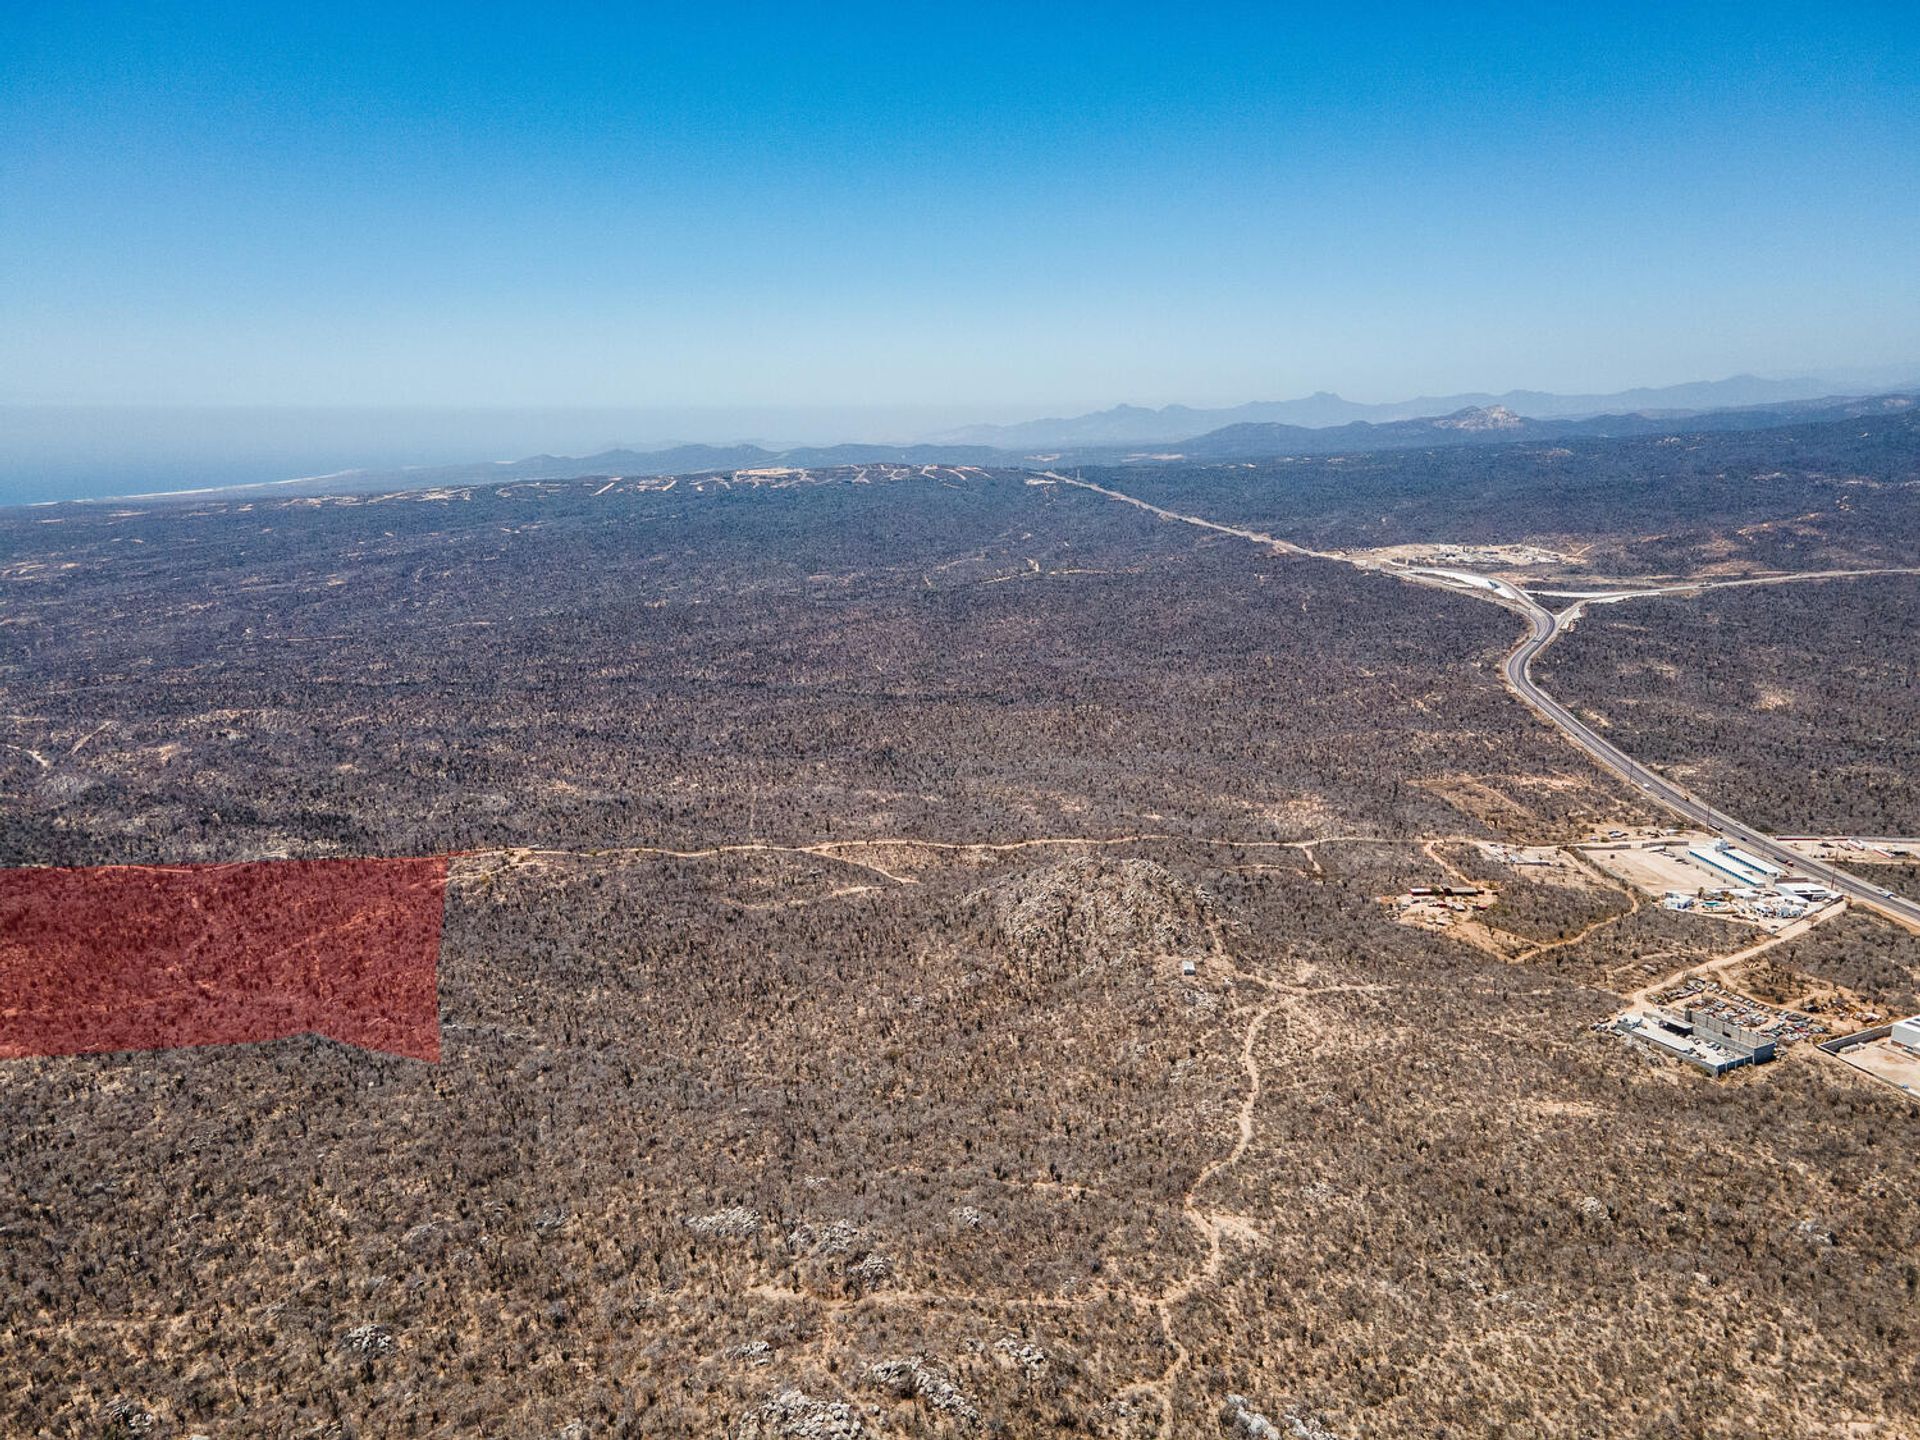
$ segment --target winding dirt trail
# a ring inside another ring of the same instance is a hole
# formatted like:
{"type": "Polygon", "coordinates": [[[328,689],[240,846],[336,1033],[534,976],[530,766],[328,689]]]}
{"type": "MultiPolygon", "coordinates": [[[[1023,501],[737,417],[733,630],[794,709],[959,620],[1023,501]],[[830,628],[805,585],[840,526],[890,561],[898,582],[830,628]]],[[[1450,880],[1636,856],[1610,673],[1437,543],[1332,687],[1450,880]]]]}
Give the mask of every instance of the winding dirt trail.
{"type": "Polygon", "coordinates": [[[1601,882],[1604,887],[1626,895],[1629,901],[1629,908],[1600,918],[1571,937],[1539,945],[1515,956],[1515,963],[1524,963],[1544,955],[1575,946],[1602,930],[1631,918],[1643,909],[1644,901],[1640,888],[1624,882],[1583,858],[1577,850],[1570,847],[1565,852],[1574,863],[1601,882]]]}
{"type": "Polygon", "coordinates": [[[1628,997],[1629,1007],[1650,1004],[1652,995],[1670,986],[1687,974],[1712,975],[1721,980],[1735,967],[1784,943],[1798,938],[1820,924],[1845,912],[1848,907],[1842,901],[1831,903],[1755,943],[1730,954],[1709,961],[1690,964],[1643,985],[1628,997]]]}
{"type": "Polygon", "coordinates": [[[1183,1218],[1200,1232],[1207,1246],[1206,1258],[1198,1268],[1152,1297],[1142,1297],[1156,1314],[1162,1338],[1172,1351],[1172,1358],[1159,1376],[1129,1386],[1122,1397],[1153,1396],[1169,1423],[1174,1416],[1173,1386],[1190,1363],[1190,1351],[1178,1335],[1172,1311],[1201,1286],[1217,1280],[1223,1261],[1225,1237],[1257,1241],[1258,1231],[1246,1217],[1201,1206],[1197,1199],[1200,1191],[1210,1180],[1239,1161],[1251,1144],[1254,1134],[1254,1114],[1263,1093],[1263,1074],[1256,1052],[1261,1030],[1278,1005],[1268,1004],[1254,1013],[1241,1046],[1240,1058],[1247,1075],[1247,1088],[1236,1116],[1237,1138],[1228,1152],[1200,1169],[1181,1203],[1183,1218]]]}
{"type": "MultiPolygon", "coordinates": [[[[1385,988],[1377,985],[1285,986],[1242,971],[1233,963],[1217,924],[1209,927],[1215,959],[1227,979],[1268,989],[1279,997],[1253,1010],[1238,1051],[1247,1082],[1235,1113],[1233,1142],[1227,1150],[1198,1170],[1181,1199],[1181,1217],[1199,1233],[1205,1245],[1204,1259],[1186,1274],[1153,1291],[1132,1285],[1104,1286],[1081,1293],[1019,1296],[955,1290],[906,1289],[878,1290],[858,1296],[829,1296],[765,1282],[750,1287],[744,1292],[759,1300],[806,1305],[834,1322],[856,1309],[912,1306],[1059,1311],[1116,1303],[1152,1313],[1171,1358],[1160,1374],[1134,1383],[1121,1392],[1121,1398],[1155,1400],[1163,1430],[1177,1415],[1172,1392],[1180,1376],[1191,1364],[1191,1352],[1179,1337],[1174,1310],[1203,1287],[1219,1280],[1227,1243],[1258,1244],[1262,1235],[1250,1217],[1202,1204],[1201,1193],[1210,1182],[1244,1158],[1256,1135],[1255,1115],[1267,1088],[1258,1051],[1265,1026],[1279,1008],[1296,1009],[1308,996],[1385,988]]],[[[1302,1015],[1315,1034],[1323,1027],[1302,1015]]]]}
{"type": "Polygon", "coordinates": [[[1639,913],[1643,907],[1639,894],[1629,892],[1630,908],[1601,917],[1567,938],[1537,945],[1514,956],[1513,963],[1526,963],[1545,955],[1576,946],[1600,931],[1617,924],[1639,913]]]}
{"type": "MultiPolygon", "coordinates": [[[[491,869],[450,873],[450,886],[481,885],[507,872],[518,861],[539,860],[618,861],[624,859],[697,860],[739,855],[793,855],[824,859],[870,872],[897,886],[919,885],[918,878],[898,873],[858,855],[875,851],[926,851],[947,854],[1004,854],[1043,848],[1112,848],[1146,844],[1164,844],[1233,850],[1292,850],[1301,854],[1314,874],[1324,874],[1315,847],[1331,844],[1413,845],[1408,839],[1370,835],[1334,835],[1305,840],[1277,840],[1195,836],[1168,832],[1143,831],[1109,836],[1041,836],[1009,841],[943,841],[911,836],[873,837],[791,844],[750,840],[691,849],[651,845],[561,847],[519,846],[473,848],[447,853],[448,861],[493,859],[502,862],[491,869]]],[[[1466,836],[1440,836],[1428,844],[1471,840],[1466,836]]]]}

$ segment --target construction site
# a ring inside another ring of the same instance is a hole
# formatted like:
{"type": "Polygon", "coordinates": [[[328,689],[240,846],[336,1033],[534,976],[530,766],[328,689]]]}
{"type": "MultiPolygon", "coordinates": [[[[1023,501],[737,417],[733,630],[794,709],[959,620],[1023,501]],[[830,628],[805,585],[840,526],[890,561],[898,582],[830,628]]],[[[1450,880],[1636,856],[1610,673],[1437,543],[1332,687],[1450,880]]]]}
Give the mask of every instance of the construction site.
{"type": "MultiPolygon", "coordinates": [[[[1903,1022],[1904,1045],[1885,1021],[1886,1009],[1869,991],[1832,984],[1777,963],[1772,952],[1847,911],[1846,897],[1831,887],[1713,834],[1643,827],[1602,831],[1580,844],[1526,846],[1483,840],[1425,847],[1450,878],[1446,883],[1422,883],[1381,899],[1401,923],[1441,931],[1510,962],[1521,963],[1574,942],[1517,937],[1507,916],[1515,893],[1540,895],[1542,885],[1573,892],[1614,882],[1673,914],[1736,922],[1759,932],[1753,943],[1734,942],[1716,956],[1694,956],[1685,970],[1674,971],[1675,960],[1688,961],[1685,949],[1648,956],[1641,970],[1649,983],[1633,991],[1625,1011],[1592,1027],[1651,1053],[1672,1057],[1714,1076],[1769,1062],[1804,1041],[1894,1085],[1920,1093],[1920,1021],[1903,1022]],[[1483,868],[1488,861],[1510,870],[1510,879],[1483,868]]],[[[1914,863],[1920,841],[1801,836],[1791,846],[1810,860],[1833,857],[1898,865],[1914,863]]],[[[1604,914],[1571,933],[1575,941],[1612,921],[1604,914]]]]}
{"type": "Polygon", "coordinates": [[[1683,1010],[1697,1022],[1738,1029],[1785,1047],[1825,1037],[1830,1031],[1824,1023],[1804,1013],[1772,1005],[1730,989],[1708,976],[1688,973],[1655,992],[1649,998],[1655,1006],[1683,1010]]]}
{"type": "Polygon", "coordinates": [[[1749,1065],[1771,1062],[1777,1054],[1777,1041],[1761,1033],[1730,1022],[1707,1010],[1689,1008],[1678,1011],[1659,1009],[1634,1011],[1596,1027],[1682,1060],[1714,1076],[1749,1065]]]}
{"type": "Polygon", "coordinates": [[[1498,900],[1498,893],[1491,888],[1461,884],[1413,886],[1398,896],[1383,898],[1401,922],[1426,929],[1445,929],[1490,907],[1498,900]]]}
{"type": "Polygon", "coordinates": [[[1725,840],[1698,833],[1667,832],[1652,838],[1610,839],[1575,847],[1587,862],[1657,898],[1665,909],[1750,922],[1773,934],[1839,903],[1841,896],[1823,884],[1793,874],[1725,840]]]}

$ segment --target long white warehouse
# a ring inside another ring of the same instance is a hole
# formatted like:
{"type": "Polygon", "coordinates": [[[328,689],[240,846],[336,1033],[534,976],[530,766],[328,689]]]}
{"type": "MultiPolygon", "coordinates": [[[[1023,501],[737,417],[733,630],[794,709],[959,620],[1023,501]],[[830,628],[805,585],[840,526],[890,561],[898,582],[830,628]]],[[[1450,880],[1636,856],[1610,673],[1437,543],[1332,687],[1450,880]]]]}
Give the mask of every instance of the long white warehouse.
{"type": "Polygon", "coordinates": [[[1719,842],[1719,847],[1724,854],[1741,864],[1764,875],[1769,880],[1776,879],[1785,873],[1782,869],[1748,852],[1725,842],[1719,842]]]}
{"type": "Polygon", "coordinates": [[[1693,859],[1747,886],[1766,886],[1774,875],[1753,868],[1736,857],[1721,843],[1711,846],[1700,844],[1690,846],[1687,853],[1693,859]]]}

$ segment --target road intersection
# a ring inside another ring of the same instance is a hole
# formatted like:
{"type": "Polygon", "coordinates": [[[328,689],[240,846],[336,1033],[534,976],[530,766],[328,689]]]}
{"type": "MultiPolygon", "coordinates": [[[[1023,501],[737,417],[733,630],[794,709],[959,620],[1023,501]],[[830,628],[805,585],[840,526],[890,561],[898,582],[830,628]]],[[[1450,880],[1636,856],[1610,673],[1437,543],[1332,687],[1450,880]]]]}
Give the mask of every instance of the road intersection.
{"type": "MultiPolygon", "coordinates": [[[[1520,613],[1529,622],[1529,633],[1508,655],[1502,665],[1505,681],[1520,698],[1604,768],[1684,819],[1787,869],[1807,875],[1859,905],[1912,928],[1920,929],[1920,903],[1892,894],[1872,882],[1794,850],[1709,805],[1689,791],[1638,762],[1602,736],[1532,680],[1531,664],[1566,628],[1584,600],[1556,614],[1531,593],[1505,580],[1466,571],[1411,567],[1397,571],[1410,579],[1490,599],[1520,613]]],[[[1828,572],[1828,579],[1885,572],[1828,572]]],[[[1609,592],[1625,598],[1635,593],[1674,593],[1675,587],[1649,592],[1609,592]]],[[[1777,579],[1811,580],[1819,573],[1777,579]]]]}
{"type": "Polygon", "coordinates": [[[1526,618],[1530,631],[1502,662],[1505,681],[1518,697],[1595,761],[1643,794],[1692,823],[1786,868],[1815,879],[1854,903],[1920,931],[1920,904],[1786,846],[1711,806],[1682,787],[1642,765],[1598,733],[1537,684],[1530,675],[1531,662],[1567,628],[1586,605],[1731,586],[1805,582],[1894,574],[1920,574],[1915,568],[1857,569],[1701,581],[1646,588],[1547,594],[1548,598],[1572,599],[1575,603],[1556,613],[1532,593],[1501,578],[1470,570],[1399,564],[1380,565],[1303,547],[1262,531],[1228,525],[1166,508],[1101,485],[1048,470],[1028,483],[1070,485],[1137,508],[1168,522],[1190,525],[1260,545],[1274,553],[1300,555],[1340,562],[1501,604],[1526,618]]]}

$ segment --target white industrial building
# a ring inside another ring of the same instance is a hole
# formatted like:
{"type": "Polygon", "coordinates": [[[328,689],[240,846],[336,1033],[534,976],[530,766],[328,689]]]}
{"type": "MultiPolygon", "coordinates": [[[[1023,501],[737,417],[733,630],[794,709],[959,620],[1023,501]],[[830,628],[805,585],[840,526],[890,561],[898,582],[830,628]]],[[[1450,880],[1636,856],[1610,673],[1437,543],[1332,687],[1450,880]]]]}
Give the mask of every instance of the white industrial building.
{"type": "Polygon", "coordinates": [[[1889,1038],[1895,1043],[1920,1055],[1920,1015],[1895,1022],[1892,1026],[1889,1038]]]}
{"type": "Polygon", "coordinates": [[[1785,873],[1782,869],[1722,840],[1717,846],[1724,854],[1741,865],[1770,879],[1776,879],[1785,873]]]}
{"type": "Polygon", "coordinates": [[[1710,844],[1696,844],[1689,847],[1687,853],[1690,858],[1735,880],[1745,887],[1764,887],[1779,873],[1750,862],[1750,858],[1736,852],[1724,841],[1715,841],[1710,844]]]}

